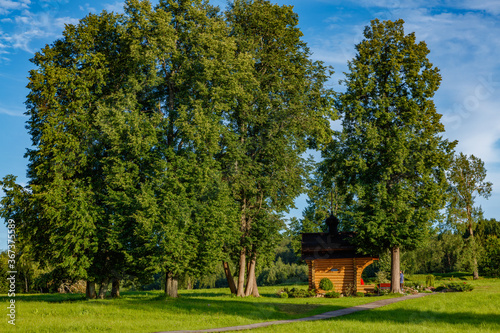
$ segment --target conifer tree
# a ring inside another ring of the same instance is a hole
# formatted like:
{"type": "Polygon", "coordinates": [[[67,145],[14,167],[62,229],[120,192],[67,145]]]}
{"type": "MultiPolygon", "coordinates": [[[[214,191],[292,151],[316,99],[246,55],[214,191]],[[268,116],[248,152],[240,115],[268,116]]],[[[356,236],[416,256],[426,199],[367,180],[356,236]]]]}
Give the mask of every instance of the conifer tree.
{"type": "Polygon", "coordinates": [[[355,221],[358,243],[365,251],[380,251],[390,248],[392,255],[392,292],[399,292],[400,248],[411,248],[419,244],[425,229],[445,204],[445,192],[447,185],[445,173],[450,163],[454,144],[440,137],[445,128],[440,122],[441,115],[437,113],[432,99],[441,79],[438,69],[433,66],[427,57],[429,50],[424,42],[416,42],[415,33],[405,34],[402,20],[381,22],[374,19],[364,30],[364,39],[356,46],[357,54],[349,63],[345,81],[346,91],[339,96],[337,108],[341,113],[343,127],[337,142],[324,153],[332,168],[332,175],[338,174],[339,184],[350,197],[350,205],[354,204],[355,221]]]}

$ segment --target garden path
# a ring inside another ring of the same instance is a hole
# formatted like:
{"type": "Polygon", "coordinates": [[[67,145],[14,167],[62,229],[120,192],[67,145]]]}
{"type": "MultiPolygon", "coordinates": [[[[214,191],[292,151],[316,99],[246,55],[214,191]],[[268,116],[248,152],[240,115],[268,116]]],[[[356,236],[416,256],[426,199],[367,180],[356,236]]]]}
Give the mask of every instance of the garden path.
{"type": "Polygon", "coordinates": [[[185,330],[171,331],[155,332],[158,333],[181,333],[216,332],[237,331],[265,327],[272,325],[286,324],[291,323],[327,319],[342,316],[361,311],[373,309],[410,299],[413,299],[429,295],[432,293],[418,293],[420,294],[411,295],[388,299],[381,300],[365,304],[333,311],[331,311],[308,317],[296,319],[272,321],[245,325],[199,330],[185,330]]]}

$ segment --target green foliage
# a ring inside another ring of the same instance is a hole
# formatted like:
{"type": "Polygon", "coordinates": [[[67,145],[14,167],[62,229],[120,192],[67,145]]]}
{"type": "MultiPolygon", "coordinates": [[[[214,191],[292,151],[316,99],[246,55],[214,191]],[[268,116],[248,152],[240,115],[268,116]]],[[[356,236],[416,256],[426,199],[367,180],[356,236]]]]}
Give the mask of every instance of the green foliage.
{"type": "Polygon", "coordinates": [[[350,283],[345,287],[344,296],[348,297],[356,295],[355,294],[355,288],[356,288],[354,284],[350,283]]]}
{"type": "Polygon", "coordinates": [[[443,291],[441,290],[456,292],[462,292],[471,291],[475,288],[471,285],[464,282],[463,283],[457,282],[451,282],[446,284],[445,284],[436,288],[436,291],[443,291]]]}
{"type": "Polygon", "coordinates": [[[316,295],[315,291],[314,290],[310,290],[297,288],[287,289],[289,288],[284,288],[283,291],[285,293],[291,298],[298,298],[315,297],[316,295]]]}
{"type": "Polygon", "coordinates": [[[427,275],[426,277],[426,281],[425,283],[427,287],[434,287],[435,279],[434,275],[427,275]]]}
{"type": "Polygon", "coordinates": [[[326,292],[324,296],[327,298],[340,298],[341,294],[340,292],[332,291],[330,292],[326,292]]]}
{"type": "Polygon", "coordinates": [[[365,293],[363,292],[356,292],[356,297],[364,297],[365,295],[365,293]]]}
{"type": "Polygon", "coordinates": [[[466,248],[465,246],[464,257],[468,258],[467,266],[462,268],[471,269],[474,273],[474,277],[478,278],[478,262],[481,256],[481,249],[473,234],[479,221],[482,217],[482,209],[474,207],[476,195],[486,198],[490,196],[492,189],[492,183],[485,181],[486,175],[486,171],[483,161],[473,155],[469,157],[461,152],[455,156],[448,175],[450,198],[448,208],[448,221],[456,230],[462,234],[467,235],[466,248]]]}
{"type": "Polygon", "coordinates": [[[288,293],[283,291],[283,292],[280,293],[280,298],[288,298],[288,293]]]}
{"type": "Polygon", "coordinates": [[[306,265],[301,265],[293,263],[291,264],[284,264],[279,256],[278,260],[269,267],[264,268],[259,275],[257,279],[258,285],[270,285],[287,284],[303,282],[308,282],[308,269],[306,265]]]}
{"type": "Polygon", "coordinates": [[[338,138],[338,142],[327,151],[325,163],[331,166],[331,175],[336,177],[339,186],[350,195],[356,211],[355,222],[358,244],[366,250],[404,246],[409,249],[419,244],[429,223],[437,216],[438,210],[444,206],[446,185],[445,172],[450,162],[452,150],[455,144],[442,139],[443,126],[437,113],[432,99],[441,79],[438,69],[432,66],[427,57],[429,50],[424,42],[417,43],[414,33],[405,35],[402,20],[381,22],[375,19],[364,31],[365,39],[356,46],[357,55],[350,63],[345,84],[348,90],[339,96],[338,107],[342,114],[343,129],[338,138]]]}
{"type": "MultiPolygon", "coordinates": [[[[264,0],[249,1],[237,0],[232,3],[226,14],[227,20],[237,44],[237,53],[246,55],[253,60],[240,94],[231,98],[238,103],[224,119],[228,129],[221,143],[224,148],[218,157],[223,166],[224,177],[228,182],[233,197],[239,204],[241,238],[238,246],[231,249],[233,257],[240,256],[235,262],[254,258],[258,255],[260,260],[269,260],[280,229],[283,227],[280,214],[292,206],[295,198],[302,192],[308,169],[303,155],[307,148],[315,148],[330,138],[331,134],[329,120],[333,118],[330,98],[333,93],[324,87],[330,72],[321,62],[313,62],[310,58],[311,54],[305,43],[301,40],[302,34],[298,27],[298,17],[291,6],[278,6],[264,0]]],[[[240,265],[240,276],[244,275],[245,265],[240,265]]]]}
{"type": "Polygon", "coordinates": [[[492,235],[487,238],[484,244],[484,258],[482,261],[480,268],[487,276],[493,276],[500,277],[500,238],[495,235],[492,235]]]}
{"type": "Polygon", "coordinates": [[[319,287],[321,290],[328,291],[332,290],[334,287],[334,286],[330,279],[326,278],[324,278],[320,280],[319,287]]]}
{"type": "Polygon", "coordinates": [[[425,287],[425,283],[422,281],[418,281],[418,280],[416,281],[406,281],[404,282],[404,286],[410,288],[417,290],[423,290],[425,287]]]}
{"type": "MultiPolygon", "coordinates": [[[[438,69],[433,66],[427,57],[429,50],[424,42],[417,42],[414,33],[404,34],[404,20],[380,22],[377,18],[364,30],[364,38],[356,47],[357,54],[348,64],[349,69],[343,82],[347,90],[339,95],[336,106],[342,117],[342,131],[336,135],[336,141],[323,151],[325,172],[346,196],[344,204],[352,214],[352,226],[356,233],[355,244],[366,253],[379,253],[384,250],[414,249],[422,242],[428,229],[446,203],[447,182],[445,173],[449,166],[456,143],[443,139],[444,126],[440,122],[441,115],[437,113],[432,99],[439,86],[441,78],[438,69]]],[[[399,261],[393,265],[392,277],[398,274],[399,261]]]]}
{"type": "Polygon", "coordinates": [[[478,221],[473,215],[478,212],[474,206],[476,196],[487,198],[490,196],[492,189],[492,183],[485,181],[486,175],[486,171],[483,161],[473,155],[468,156],[462,153],[460,153],[454,157],[453,162],[448,173],[448,180],[450,184],[450,201],[448,208],[449,222],[459,231],[463,234],[474,230],[478,221]]]}

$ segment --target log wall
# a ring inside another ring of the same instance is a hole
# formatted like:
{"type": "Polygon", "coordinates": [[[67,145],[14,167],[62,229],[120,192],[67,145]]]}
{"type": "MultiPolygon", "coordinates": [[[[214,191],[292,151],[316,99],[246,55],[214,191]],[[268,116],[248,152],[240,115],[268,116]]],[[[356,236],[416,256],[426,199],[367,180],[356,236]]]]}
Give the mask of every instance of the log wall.
{"type": "Polygon", "coordinates": [[[350,286],[355,287],[355,291],[367,292],[368,291],[373,291],[375,286],[371,285],[361,285],[361,276],[364,269],[376,260],[375,258],[367,257],[363,258],[354,258],[332,259],[322,259],[308,260],[307,262],[309,270],[309,289],[316,289],[320,292],[326,292],[319,289],[319,282],[324,278],[330,279],[334,285],[334,290],[338,292],[345,293],[350,286]]]}

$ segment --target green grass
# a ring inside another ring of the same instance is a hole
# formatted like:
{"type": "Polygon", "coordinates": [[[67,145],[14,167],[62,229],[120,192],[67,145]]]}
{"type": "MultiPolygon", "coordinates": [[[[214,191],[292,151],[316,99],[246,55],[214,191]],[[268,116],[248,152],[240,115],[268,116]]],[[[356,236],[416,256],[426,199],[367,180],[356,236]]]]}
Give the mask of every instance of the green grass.
{"type": "Polygon", "coordinates": [[[408,301],[401,302],[368,311],[364,311],[341,317],[326,320],[273,326],[253,331],[258,332],[364,332],[376,333],[381,332],[385,333],[400,332],[500,332],[500,279],[483,279],[475,281],[469,281],[475,288],[472,292],[458,293],[442,293],[408,301]]]}
{"type": "MultiPolygon", "coordinates": [[[[367,303],[395,296],[328,299],[324,298],[282,299],[274,296],[281,287],[260,287],[262,298],[238,298],[230,296],[228,290],[220,289],[181,291],[179,299],[165,299],[160,292],[131,292],[123,293],[122,299],[86,300],[80,295],[50,295],[44,294],[16,295],[16,327],[7,324],[7,308],[9,297],[0,296],[2,321],[0,325],[0,332],[149,332],[188,329],[200,329],[240,325],[266,321],[299,318],[343,308],[367,303]]],[[[377,309],[357,313],[329,320],[273,326],[257,331],[293,332],[297,331],[310,332],[338,332],[438,332],[464,332],[469,331],[500,332],[500,279],[486,279],[471,282],[477,288],[469,293],[446,293],[398,303],[377,309]]]]}

